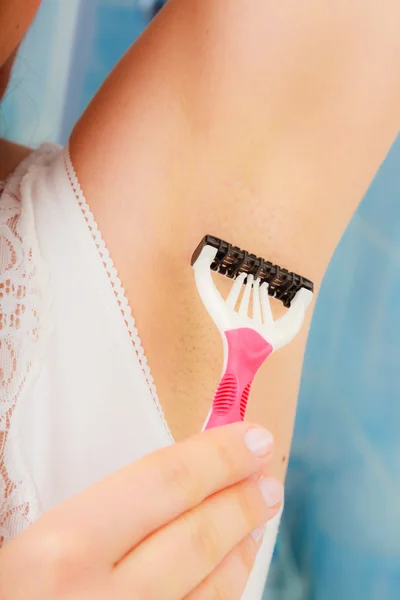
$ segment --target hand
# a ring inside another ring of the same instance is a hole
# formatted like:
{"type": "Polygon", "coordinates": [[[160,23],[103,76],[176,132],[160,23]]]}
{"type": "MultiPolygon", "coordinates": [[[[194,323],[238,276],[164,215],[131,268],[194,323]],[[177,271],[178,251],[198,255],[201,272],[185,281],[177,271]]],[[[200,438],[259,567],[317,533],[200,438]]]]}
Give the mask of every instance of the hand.
{"type": "Polygon", "coordinates": [[[267,465],[272,454],[272,436],[263,430],[244,423],[235,424],[207,431],[178,444],[156,451],[103,480],[48,512],[22,534],[0,551],[0,600],[173,600],[210,600],[214,598],[236,600],[241,598],[260,543],[252,532],[264,524],[278,512],[282,494],[281,484],[265,475],[267,465]]]}

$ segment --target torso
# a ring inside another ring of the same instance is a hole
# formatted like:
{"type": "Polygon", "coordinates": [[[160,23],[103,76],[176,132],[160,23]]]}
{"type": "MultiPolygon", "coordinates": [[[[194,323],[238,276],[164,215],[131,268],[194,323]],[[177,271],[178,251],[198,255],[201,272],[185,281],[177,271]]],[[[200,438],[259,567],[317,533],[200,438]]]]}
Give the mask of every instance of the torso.
{"type": "MultiPolygon", "coordinates": [[[[153,245],[154,255],[143,255],[143,240],[138,227],[135,236],[138,246],[135,255],[141,257],[141,261],[134,261],[130,273],[125,274],[120,266],[126,263],[117,253],[118,248],[111,243],[114,233],[108,231],[114,227],[109,219],[96,212],[96,216],[126,289],[126,294],[139,327],[144,346],[157,386],[164,412],[175,440],[180,440],[200,430],[207,414],[222,369],[222,346],[218,332],[205,311],[196,291],[190,266],[190,256],[186,256],[187,268],[179,269],[180,251],[177,237],[167,238],[169,229],[163,230],[164,225],[160,221],[160,229],[153,245]],[[146,295],[130,285],[133,274],[141,289],[146,289],[146,295]],[[160,256],[160,247],[167,247],[170,255],[160,256]],[[170,277],[166,277],[166,271],[170,273],[170,277]]],[[[255,382],[248,412],[248,419],[262,424],[273,431],[277,440],[277,455],[273,469],[274,474],[282,477],[286,469],[286,459],[290,443],[291,428],[286,426],[288,420],[293,422],[295,411],[295,401],[287,401],[296,397],[301,361],[294,356],[302,351],[305,340],[303,335],[285,351],[285,361],[281,360],[280,354],[269,359],[268,368],[262,370],[255,382]],[[290,379],[284,371],[289,352],[293,355],[289,362],[300,365],[290,379]],[[267,397],[281,395],[282,403],[269,402],[267,397]],[[286,414],[282,421],[282,404],[286,414]],[[274,376],[271,383],[271,372],[274,376]]],[[[6,179],[19,163],[31,153],[31,149],[0,139],[0,181],[6,179]]],[[[223,280],[219,283],[227,290],[230,283],[223,280]]]]}
{"type": "MultiPolygon", "coordinates": [[[[191,268],[184,269],[161,292],[156,282],[161,263],[157,262],[153,272],[143,272],[129,293],[133,313],[142,315],[134,323],[116,272],[86,201],[82,194],[67,153],[52,145],[45,145],[20,166],[8,180],[0,198],[0,217],[3,226],[0,237],[0,251],[5,267],[0,273],[0,285],[5,291],[0,307],[4,323],[0,338],[7,340],[2,359],[6,375],[0,398],[0,434],[5,452],[0,456],[0,470],[6,493],[0,517],[0,544],[11,540],[43,513],[125,465],[156,449],[173,442],[169,427],[175,436],[199,430],[210,406],[213,382],[208,371],[210,367],[217,381],[220,368],[219,360],[211,361],[221,354],[220,340],[205,353],[198,344],[197,327],[193,326],[189,352],[173,322],[180,315],[180,324],[202,317],[201,302],[187,294],[191,268]],[[136,311],[135,298],[143,304],[143,290],[153,275],[154,281],[146,293],[156,294],[162,316],[169,312],[159,330],[146,320],[148,312],[136,311]],[[139,336],[146,332],[145,344],[159,349],[148,356],[150,363],[158,358],[156,377],[160,377],[159,391],[167,422],[163,417],[139,336]],[[203,392],[193,396],[192,385],[183,385],[185,379],[193,378],[205,382],[203,392]],[[204,363],[195,369],[199,351],[204,353],[204,363]],[[165,367],[170,370],[169,387],[165,376],[165,367]]],[[[275,542],[279,519],[278,515],[270,524],[243,600],[260,598],[275,542]]],[[[204,344],[216,333],[205,317],[204,344]]]]}

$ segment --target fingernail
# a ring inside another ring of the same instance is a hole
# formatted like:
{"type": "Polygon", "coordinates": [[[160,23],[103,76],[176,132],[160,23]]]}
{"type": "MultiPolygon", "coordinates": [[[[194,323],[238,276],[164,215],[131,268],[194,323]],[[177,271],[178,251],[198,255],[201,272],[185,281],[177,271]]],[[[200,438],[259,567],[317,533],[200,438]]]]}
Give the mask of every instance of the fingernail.
{"type": "Polygon", "coordinates": [[[247,431],[245,439],[246,444],[249,449],[255,456],[260,457],[266,456],[272,449],[274,442],[272,434],[268,431],[264,429],[260,428],[252,428],[247,431]]]}
{"type": "Polygon", "coordinates": [[[273,478],[269,477],[264,477],[259,480],[259,486],[267,506],[271,508],[275,506],[282,501],[283,497],[283,487],[281,483],[277,480],[273,478]]]}
{"type": "Polygon", "coordinates": [[[257,544],[261,541],[264,536],[266,529],[267,525],[263,525],[254,530],[251,534],[256,544],[257,544]]]}

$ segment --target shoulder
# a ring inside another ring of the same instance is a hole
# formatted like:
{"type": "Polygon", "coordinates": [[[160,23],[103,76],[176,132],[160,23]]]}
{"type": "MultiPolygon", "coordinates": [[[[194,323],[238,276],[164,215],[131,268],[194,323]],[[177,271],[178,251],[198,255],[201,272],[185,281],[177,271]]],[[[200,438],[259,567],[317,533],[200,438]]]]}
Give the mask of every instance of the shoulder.
{"type": "Polygon", "coordinates": [[[32,149],[0,138],[0,182],[4,182],[27,157],[33,152],[32,149]]]}
{"type": "MultiPolygon", "coordinates": [[[[0,156],[1,160],[0,173],[0,193],[3,195],[9,195],[11,190],[15,193],[24,177],[33,165],[42,165],[49,164],[54,158],[60,154],[61,149],[58,145],[49,143],[43,144],[35,150],[22,146],[17,145],[0,139],[0,156]]],[[[4,205],[4,197],[1,204],[4,205]]]]}

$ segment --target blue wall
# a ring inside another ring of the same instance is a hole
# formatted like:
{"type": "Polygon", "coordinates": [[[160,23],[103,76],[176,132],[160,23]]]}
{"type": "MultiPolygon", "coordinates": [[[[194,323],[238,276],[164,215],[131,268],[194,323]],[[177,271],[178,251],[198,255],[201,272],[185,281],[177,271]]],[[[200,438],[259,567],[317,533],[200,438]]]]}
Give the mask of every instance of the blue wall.
{"type": "Polygon", "coordinates": [[[310,335],[303,374],[296,428],[287,484],[287,502],[281,538],[267,597],[276,600],[393,600],[400,595],[400,360],[400,141],[398,140],[379,172],[344,236],[329,267],[318,301],[310,335]]]}

